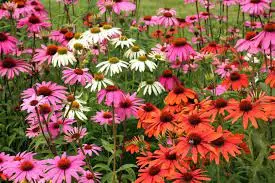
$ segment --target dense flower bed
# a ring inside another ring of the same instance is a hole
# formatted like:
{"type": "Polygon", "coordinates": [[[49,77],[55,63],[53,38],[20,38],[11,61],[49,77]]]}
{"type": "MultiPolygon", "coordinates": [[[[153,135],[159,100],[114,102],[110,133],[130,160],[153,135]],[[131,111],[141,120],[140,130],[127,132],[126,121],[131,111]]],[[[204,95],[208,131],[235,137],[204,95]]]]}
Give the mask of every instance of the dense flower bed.
{"type": "Polygon", "coordinates": [[[223,0],[219,1],[185,0],[178,6],[188,6],[197,13],[179,17],[175,8],[160,7],[155,14],[148,15],[140,11],[140,7],[144,2],[140,0],[111,0],[85,1],[85,10],[79,8],[83,6],[79,0],[60,0],[46,3],[38,0],[11,0],[0,4],[0,38],[1,116],[0,176],[2,180],[11,182],[60,183],[134,182],[139,183],[189,182],[196,183],[207,181],[218,182],[274,182],[274,167],[275,152],[274,139],[275,99],[274,95],[275,81],[275,23],[272,19],[273,8],[271,0],[223,0]],[[235,20],[227,13],[234,9],[235,20]]]}

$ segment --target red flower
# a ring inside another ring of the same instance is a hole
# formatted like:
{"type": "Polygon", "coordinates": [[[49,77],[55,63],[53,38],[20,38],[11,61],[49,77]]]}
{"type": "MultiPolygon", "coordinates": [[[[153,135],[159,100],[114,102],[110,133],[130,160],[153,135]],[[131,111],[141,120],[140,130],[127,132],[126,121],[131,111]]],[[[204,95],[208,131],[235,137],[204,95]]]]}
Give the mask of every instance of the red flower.
{"type": "Polygon", "coordinates": [[[229,115],[225,117],[225,120],[232,119],[232,123],[235,123],[238,119],[242,118],[243,124],[244,129],[247,129],[249,120],[255,128],[258,128],[258,125],[256,119],[261,119],[265,121],[269,120],[268,119],[266,115],[261,106],[260,101],[252,102],[252,98],[248,98],[246,99],[241,100],[241,102],[235,101],[233,102],[233,106],[229,111],[229,115]]]}
{"type": "Polygon", "coordinates": [[[216,164],[219,164],[220,158],[220,153],[224,157],[227,162],[229,161],[229,154],[234,157],[236,157],[237,154],[241,154],[240,148],[239,145],[243,143],[242,138],[243,140],[244,135],[238,134],[233,134],[229,131],[225,130],[224,131],[220,125],[217,129],[218,134],[219,133],[222,133],[222,136],[219,138],[211,142],[211,143],[216,149],[218,153],[218,155],[214,154],[215,153],[210,153],[210,160],[215,160],[216,164]]]}
{"type": "Polygon", "coordinates": [[[232,72],[229,77],[224,78],[226,79],[222,82],[222,85],[226,86],[227,89],[232,88],[234,90],[240,90],[243,86],[244,88],[248,87],[249,82],[248,81],[247,75],[238,73],[239,72],[232,72]]]}
{"type": "Polygon", "coordinates": [[[181,153],[182,158],[186,157],[189,152],[195,164],[198,160],[198,154],[200,154],[202,158],[205,158],[205,156],[208,152],[212,152],[216,154],[218,154],[216,149],[211,145],[211,142],[221,137],[223,135],[222,134],[214,132],[215,131],[211,130],[204,131],[200,129],[190,131],[186,136],[178,138],[179,141],[176,146],[175,150],[181,153]]]}
{"type": "Polygon", "coordinates": [[[165,169],[161,169],[161,167],[159,166],[152,166],[142,169],[139,170],[139,178],[134,182],[137,183],[164,183],[164,176],[167,175],[167,171],[165,169]]]}

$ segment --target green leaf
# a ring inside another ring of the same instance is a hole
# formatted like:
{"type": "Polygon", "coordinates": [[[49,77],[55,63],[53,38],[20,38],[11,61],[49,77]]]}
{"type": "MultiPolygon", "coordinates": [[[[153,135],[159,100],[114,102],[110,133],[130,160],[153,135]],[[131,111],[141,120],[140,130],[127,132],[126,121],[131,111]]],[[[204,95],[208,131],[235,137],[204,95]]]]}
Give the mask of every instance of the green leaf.
{"type": "Polygon", "coordinates": [[[94,167],[94,168],[98,168],[98,171],[104,170],[107,171],[111,171],[110,167],[108,165],[100,163],[101,164],[96,164],[94,167]]]}
{"type": "Polygon", "coordinates": [[[116,172],[118,173],[118,172],[129,169],[133,168],[137,168],[138,167],[134,164],[126,164],[122,165],[119,169],[118,168],[116,172]]]}

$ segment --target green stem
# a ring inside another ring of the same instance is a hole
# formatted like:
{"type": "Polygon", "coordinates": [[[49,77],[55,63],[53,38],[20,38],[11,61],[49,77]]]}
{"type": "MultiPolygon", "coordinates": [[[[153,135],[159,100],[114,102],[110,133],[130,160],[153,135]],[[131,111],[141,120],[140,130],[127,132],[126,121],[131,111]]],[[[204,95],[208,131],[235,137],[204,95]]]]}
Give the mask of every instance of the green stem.
{"type": "Polygon", "coordinates": [[[113,120],[112,118],[113,134],[114,142],[113,157],[114,155],[113,160],[113,170],[112,183],[115,183],[116,181],[116,147],[117,143],[116,139],[117,131],[115,121],[115,114],[114,109],[115,111],[114,105],[112,105],[112,116],[113,120]]]}

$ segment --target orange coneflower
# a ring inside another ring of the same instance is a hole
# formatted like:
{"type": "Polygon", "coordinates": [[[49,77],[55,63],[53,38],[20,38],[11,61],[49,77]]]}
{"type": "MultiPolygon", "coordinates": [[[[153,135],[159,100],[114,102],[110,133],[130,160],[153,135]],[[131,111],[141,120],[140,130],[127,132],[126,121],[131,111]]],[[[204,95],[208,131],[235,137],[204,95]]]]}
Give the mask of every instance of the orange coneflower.
{"type": "MultiPolygon", "coordinates": [[[[275,152],[272,152],[270,156],[269,155],[268,159],[275,160],[275,152]]],[[[275,150],[275,145],[273,145],[272,144],[271,149],[275,150]]]]}
{"type": "Polygon", "coordinates": [[[201,49],[201,52],[205,54],[211,53],[216,54],[220,52],[219,50],[222,48],[221,45],[220,45],[215,42],[210,42],[210,43],[201,49]]]}
{"type": "Polygon", "coordinates": [[[143,127],[145,130],[145,134],[149,136],[150,137],[154,136],[156,137],[160,135],[164,135],[167,131],[173,131],[175,127],[175,122],[176,124],[177,119],[176,115],[168,111],[165,111],[163,110],[159,113],[153,114],[151,119],[145,119],[143,122],[143,127]]]}
{"type": "Polygon", "coordinates": [[[182,111],[183,111],[184,107],[184,105],[182,104],[177,104],[179,105],[175,104],[171,105],[167,104],[163,109],[164,111],[168,111],[172,113],[176,114],[182,111]]]}
{"type": "Polygon", "coordinates": [[[152,37],[158,39],[162,38],[164,34],[161,30],[157,30],[153,32],[152,33],[152,37]]]}
{"type": "Polygon", "coordinates": [[[220,153],[224,157],[227,162],[229,161],[229,154],[234,157],[236,157],[237,154],[241,154],[240,148],[239,145],[244,142],[243,141],[242,138],[243,140],[244,135],[238,134],[233,134],[229,131],[225,130],[224,131],[220,125],[217,129],[217,130],[218,133],[222,133],[222,136],[219,138],[211,142],[211,143],[217,151],[218,153],[218,155],[211,153],[210,154],[210,160],[215,160],[216,164],[219,164],[220,160],[220,153]]]}
{"type": "Polygon", "coordinates": [[[233,62],[230,63],[231,66],[233,66],[241,71],[246,71],[244,72],[251,71],[252,67],[251,67],[250,63],[243,59],[245,58],[241,56],[242,57],[236,57],[233,62]]]}
{"type": "Polygon", "coordinates": [[[153,160],[155,160],[154,154],[152,152],[148,151],[146,152],[142,152],[140,157],[139,155],[136,159],[137,159],[137,165],[141,167],[141,168],[145,167],[150,164],[153,160]]]}
{"type": "Polygon", "coordinates": [[[150,150],[150,144],[146,141],[145,141],[143,137],[137,136],[134,137],[130,140],[125,143],[126,145],[125,144],[125,149],[126,151],[132,153],[130,154],[141,152],[145,150],[150,150]]]}
{"type": "Polygon", "coordinates": [[[178,139],[179,141],[176,146],[175,150],[181,153],[182,158],[186,157],[190,152],[192,159],[194,163],[197,163],[198,159],[198,154],[200,154],[202,158],[205,158],[205,156],[208,152],[212,152],[216,154],[217,154],[217,150],[211,145],[211,142],[221,137],[223,135],[212,130],[210,130],[204,131],[200,129],[194,129],[196,130],[191,130],[187,135],[178,139]]]}
{"type": "Polygon", "coordinates": [[[211,117],[211,121],[213,122],[216,118],[218,114],[219,115],[224,116],[225,115],[225,111],[227,111],[234,106],[231,105],[231,100],[226,100],[222,98],[218,98],[218,99],[212,101],[212,105],[211,106],[207,111],[211,117]]]}
{"type": "Polygon", "coordinates": [[[259,98],[259,101],[263,110],[266,114],[266,117],[267,115],[269,119],[275,119],[275,96],[266,96],[265,93],[259,98]]]}
{"type": "Polygon", "coordinates": [[[207,98],[201,101],[199,101],[199,100],[195,98],[193,101],[189,100],[189,103],[191,104],[187,104],[187,105],[184,109],[184,111],[189,112],[194,110],[207,111],[212,105],[212,101],[208,99],[210,98],[208,96],[207,98]]]}
{"type": "Polygon", "coordinates": [[[146,119],[150,119],[151,118],[153,114],[158,113],[160,113],[160,110],[154,105],[150,103],[146,103],[145,105],[141,106],[139,110],[137,112],[138,117],[139,121],[138,120],[137,128],[139,128],[143,127],[143,125],[142,121],[146,119]]]}
{"type": "Polygon", "coordinates": [[[164,42],[168,44],[172,43],[174,39],[174,36],[166,34],[167,35],[165,35],[161,37],[163,43],[164,42]]]}
{"type": "Polygon", "coordinates": [[[172,28],[168,29],[168,32],[167,30],[166,34],[173,35],[178,33],[178,32],[177,28],[170,27],[172,28]]]}
{"type": "Polygon", "coordinates": [[[173,181],[173,183],[201,183],[205,181],[210,181],[211,179],[202,173],[205,173],[205,171],[203,171],[200,169],[190,170],[192,169],[187,169],[184,167],[180,167],[182,168],[178,168],[178,172],[175,172],[175,173],[168,176],[168,179],[173,181]]]}
{"type": "Polygon", "coordinates": [[[169,92],[164,101],[165,101],[165,103],[170,105],[184,103],[186,104],[188,101],[188,99],[194,99],[196,98],[196,94],[192,89],[186,88],[183,86],[181,85],[177,85],[173,90],[169,92]]]}
{"type": "Polygon", "coordinates": [[[154,154],[155,160],[152,161],[152,164],[159,165],[161,166],[161,168],[165,169],[170,173],[175,171],[176,169],[181,167],[181,163],[183,163],[180,155],[178,152],[172,151],[173,147],[163,147],[163,146],[159,144],[159,148],[161,149],[155,151],[154,154]]]}
{"type": "Polygon", "coordinates": [[[194,111],[189,112],[189,114],[184,114],[179,117],[179,120],[180,122],[178,126],[183,129],[183,131],[187,133],[191,130],[196,129],[202,129],[206,130],[210,129],[210,131],[213,127],[210,124],[210,118],[209,113],[207,113],[199,112],[198,110],[194,110],[194,111]]]}
{"type": "Polygon", "coordinates": [[[224,44],[224,46],[223,44],[219,50],[218,49],[219,54],[225,54],[229,51],[230,51],[234,54],[237,54],[237,50],[229,44],[224,44]]]}
{"type": "Polygon", "coordinates": [[[160,166],[152,166],[142,169],[139,170],[139,178],[134,182],[137,183],[165,183],[164,178],[167,174],[167,170],[163,169],[162,170],[160,166]]]}
{"type": "Polygon", "coordinates": [[[270,69],[269,75],[268,73],[267,77],[267,79],[266,77],[265,83],[271,87],[269,88],[275,88],[275,67],[268,68],[270,69]]]}
{"type": "Polygon", "coordinates": [[[248,121],[250,121],[255,128],[258,128],[258,125],[256,119],[261,119],[265,121],[269,120],[268,119],[264,111],[263,110],[259,100],[254,102],[252,100],[249,96],[248,98],[244,99],[239,102],[235,100],[231,102],[234,107],[233,107],[228,111],[229,113],[229,115],[225,117],[225,120],[232,119],[232,124],[236,122],[239,118],[242,118],[243,124],[244,129],[247,129],[248,125],[248,121]]]}
{"type": "Polygon", "coordinates": [[[248,87],[249,83],[248,78],[246,74],[241,74],[236,71],[230,74],[230,76],[226,77],[224,81],[223,79],[222,85],[226,86],[227,89],[232,88],[234,90],[240,90],[243,86],[244,88],[248,87]]]}

